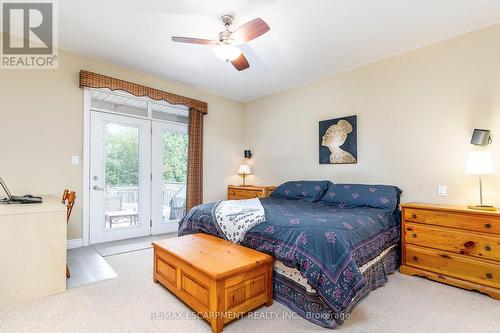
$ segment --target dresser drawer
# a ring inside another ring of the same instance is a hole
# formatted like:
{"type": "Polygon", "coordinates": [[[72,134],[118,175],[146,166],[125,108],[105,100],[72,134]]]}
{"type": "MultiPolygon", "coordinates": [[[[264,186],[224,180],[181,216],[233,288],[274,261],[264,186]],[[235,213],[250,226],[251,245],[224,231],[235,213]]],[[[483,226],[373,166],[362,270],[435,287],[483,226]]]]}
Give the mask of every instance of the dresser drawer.
{"type": "Polygon", "coordinates": [[[410,222],[417,222],[427,224],[449,227],[460,229],[483,232],[485,233],[500,234],[500,225],[498,217],[491,217],[479,215],[467,214],[442,211],[431,210],[412,208],[404,208],[404,220],[410,222]]]}
{"type": "Polygon", "coordinates": [[[428,226],[411,223],[406,223],[405,228],[405,243],[412,244],[435,248],[452,252],[459,254],[500,261],[500,236],[498,236],[459,231],[455,229],[450,229],[432,226],[428,226]]]}
{"type": "Polygon", "coordinates": [[[500,265],[493,264],[475,259],[469,258],[463,256],[430,249],[407,245],[406,248],[406,265],[412,267],[418,268],[454,277],[460,279],[498,288],[500,287],[500,265]]]}
{"type": "Polygon", "coordinates": [[[228,198],[229,200],[236,199],[248,199],[260,197],[265,197],[265,193],[261,190],[230,190],[232,189],[228,190],[228,198]]]}

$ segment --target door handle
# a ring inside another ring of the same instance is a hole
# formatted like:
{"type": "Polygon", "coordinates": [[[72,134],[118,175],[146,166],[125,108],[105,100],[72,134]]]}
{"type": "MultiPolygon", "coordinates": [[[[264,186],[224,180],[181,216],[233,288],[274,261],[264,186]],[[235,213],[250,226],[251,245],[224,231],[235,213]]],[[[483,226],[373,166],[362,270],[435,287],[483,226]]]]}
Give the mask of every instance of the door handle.
{"type": "Polygon", "coordinates": [[[93,188],[93,190],[100,191],[104,191],[104,188],[100,187],[96,185],[94,185],[93,188]]]}

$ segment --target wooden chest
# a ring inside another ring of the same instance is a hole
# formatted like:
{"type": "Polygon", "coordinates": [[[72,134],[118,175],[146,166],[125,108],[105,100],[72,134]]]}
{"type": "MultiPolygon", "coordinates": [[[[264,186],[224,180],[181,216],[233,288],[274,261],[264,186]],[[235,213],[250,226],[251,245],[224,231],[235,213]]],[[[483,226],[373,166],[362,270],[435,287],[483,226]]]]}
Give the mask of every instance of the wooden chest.
{"type": "Polygon", "coordinates": [[[460,207],[417,204],[403,204],[402,239],[402,260],[401,273],[409,275],[417,275],[470,290],[477,290],[500,300],[500,212],[490,212],[476,211],[460,207]]]}
{"type": "Polygon", "coordinates": [[[195,234],[153,242],[154,252],[154,266],[153,279],[155,283],[159,282],[176,295],[211,324],[213,332],[221,332],[224,324],[263,304],[269,306],[273,303],[272,292],[273,257],[245,247],[205,234],[195,234]]]}
{"type": "Polygon", "coordinates": [[[274,186],[240,186],[228,185],[228,200],[239,200],[244,199],[261,198],[265,198],[270,196],[273,191],[276,187],[274,186]]]}

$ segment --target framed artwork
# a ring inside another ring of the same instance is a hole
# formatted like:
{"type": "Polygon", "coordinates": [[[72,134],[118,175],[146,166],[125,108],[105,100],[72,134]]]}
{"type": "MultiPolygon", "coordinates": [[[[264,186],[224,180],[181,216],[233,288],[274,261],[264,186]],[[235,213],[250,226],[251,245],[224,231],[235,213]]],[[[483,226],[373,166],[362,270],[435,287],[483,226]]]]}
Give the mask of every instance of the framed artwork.
{"type": "Polygon", "coordinates": [[[357,115],[321,121],[319,123],[319,164],[353,164],[357,163],[357,115]]]}

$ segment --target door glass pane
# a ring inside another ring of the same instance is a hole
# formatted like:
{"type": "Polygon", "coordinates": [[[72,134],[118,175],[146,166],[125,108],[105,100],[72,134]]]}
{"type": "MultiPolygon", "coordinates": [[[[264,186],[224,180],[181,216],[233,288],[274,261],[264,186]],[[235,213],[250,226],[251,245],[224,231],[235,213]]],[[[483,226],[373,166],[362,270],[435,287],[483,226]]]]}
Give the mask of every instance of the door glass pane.
{"type": "Polygon", "coordinates": [[[186,124],[188,123],[188,108],[181,106],[172,106],[168,104],[151,103],[152,118],[162,120],[169,121],[186,124]]]}
{"type": "Polygon", "coordinates": [[[148,117],[148,110],[147,103],[148,102],[132,98],[129,98],[125,96],[115,94],[111,94],[107,92],[101,91],[91,91],[91,107],[94,109],[102,110],[120,113],[134,115],[144,117],[148,117]]]}
{"type": "Polygon", "coordinates": [[[139,178],[139,128],[131,126],[114,123],[106,123],[105,128],[105,221],[104,229],[111,229],[133,227],[138,226],[139,178]]]}
{"type": "Polygon", "coordinates": [[[167,222],[179,220],[184,216],[186,209],[186,192],[187,170],[188,146],[188,135],[184,133],[165,131],[163,134],[163,147],[164,151],[163,166],[163,196],[162,207],[163,217],[162,222],[167,222]]]}

